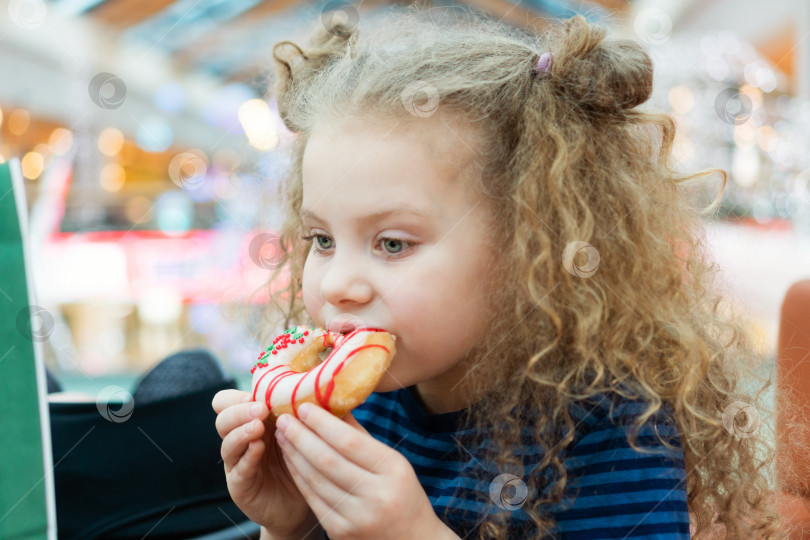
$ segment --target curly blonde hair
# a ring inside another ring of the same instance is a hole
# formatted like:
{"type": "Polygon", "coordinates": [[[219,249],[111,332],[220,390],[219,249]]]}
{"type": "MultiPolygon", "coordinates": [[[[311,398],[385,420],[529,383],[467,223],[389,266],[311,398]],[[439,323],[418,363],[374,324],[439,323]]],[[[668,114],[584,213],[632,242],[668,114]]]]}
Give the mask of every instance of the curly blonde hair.
{"type": "MultiPolygon", "coordinates": [[[[652,60],[636,42],[607,38],[606,31],[578,16],[550,26],[541,36],[472,14],[438,21],[435,12],[412,8],[383,14],[366,29],[319,25],[306,47],[287,41],[276,44],[273,53],[276,78],[273,92],[284,124],[294,133],[290,174],[280,194],[288,214],[280,237],[285,256],[271,278],[274,315],[285,326],[307,321],[299,278],[309,250],[298,213],[302,200],[302,159],[309,135],[318,122],[353,117],[420,121],[416,101],[403,107],[403,98],[417,81],[442,113],[477,126],[480,174],[476,184],[493,211],[493,238],[499,239],[501,286],[493,294],[492,332],[482,337],[472,379],[480,391],[509,388],[510,392],[487,392],[486,407],[467,408],[467,421],[476,426],[497,428],[496,455],[503,467],[522,465],[512,449],[521,442],[521,419],[514,415],[515,408],[530,405],[538,416],[534,442],[546,451],[538,469],[552,471],[555,482],[523,507],[539,530],[552,529],[557,521],[545,510],[563,498],[568,477],[558,452],[574,440],[574,421],[568,409],[573,402],[605,394],[645,400],[647,407],[632,426],[629,442],[637,451],[636,431],[663,409],[670,411],[681,435],[687,475],[686,490],[692,525],[698,538],[724,528],[728,537],[779,538],[780,517],[771,505],[776,481],[769,472],[775,454],[765,429],[740,437],[738,410],[773,414],[763,394],[772,381],[753,392],[745,377],[764,381],[755,374],[765,360],[750,338],[746,320],[724,305],[704,238],[703,219],[715,206],[700,210],[687,186],[711,171],[690,175],[677,174],[670,158],[676,125],[668,115],[639,110],[653,90],[652,60]],[[549,73],[536,74],[533,66],[546,50],[553,58],[549,73]],[[545,425],[564,425],[566,429],[542,430],[545,425]],[[510,335],[510,347],[503,349],[502,338],[510,335]]],[[[505,515],[489,515],[478,531],[481,538],[508,538],[510,523],[505,515]]],[[[269,338],[280,324],[266,324],[261,339],[269,338]]],[[[539,480],[529,479],[529,489],[536,494],[539,480]]]]}

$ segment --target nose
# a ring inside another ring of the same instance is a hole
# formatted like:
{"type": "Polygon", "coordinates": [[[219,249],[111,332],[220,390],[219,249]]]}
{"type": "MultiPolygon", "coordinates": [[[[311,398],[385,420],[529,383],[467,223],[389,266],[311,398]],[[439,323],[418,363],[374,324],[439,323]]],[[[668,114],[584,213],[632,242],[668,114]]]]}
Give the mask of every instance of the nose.
{"type": "Polygon", "coordinates": [[[347,253],[341,254],[338,249],[328,264],[321,282],[321,291],[324,301],[336,306],[345,306],[353,304],[364,304],[370,302],[373,297],[373,288],[364,270],[365,266],[360,256],[352,256],[347,253]]]}

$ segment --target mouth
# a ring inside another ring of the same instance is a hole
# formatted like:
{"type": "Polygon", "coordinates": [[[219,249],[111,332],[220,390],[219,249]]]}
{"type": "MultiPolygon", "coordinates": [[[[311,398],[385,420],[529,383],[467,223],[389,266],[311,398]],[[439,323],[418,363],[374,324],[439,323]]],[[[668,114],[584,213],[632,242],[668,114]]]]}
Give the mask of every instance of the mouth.
{"type": "Polygon", "coordinates": [[[368,326],[358,317],[351,315],[339,315],[330,322],[327,328],[328,332],[343,334],[341,335],[346,335],[354,331],[359,328],[364,328],[368,326]]]}

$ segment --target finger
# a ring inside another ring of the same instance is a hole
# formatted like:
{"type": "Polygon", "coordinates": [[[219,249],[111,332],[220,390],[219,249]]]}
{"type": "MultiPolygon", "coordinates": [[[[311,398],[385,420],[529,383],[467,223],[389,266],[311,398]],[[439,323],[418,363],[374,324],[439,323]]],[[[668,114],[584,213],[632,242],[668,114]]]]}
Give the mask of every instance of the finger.
{"type": "Polygon", "coordinates": [[[345,422],[361,432],[371,436],[369,432],[354,418],[351,412],[350,412],[345,415],[342,418],[345,422]]]}
{"type": "MultiPolygon", "coordinates": [[[[357,486],[358,479],[369,472],[346,457],[326,442],[306,425],[290,415],[286,415],[289,419],[289,423],[284,430],[283,437],[279,438],[279,442],[286,440],[288,446],[293,446],[296,451],[302,455],[313,468],[335,485],[344,491],[348,491],[357,486]]],[[[333,422],[344,424],[339,419],[322,410],[325,414],[331,417],[333,422]]],[[[352,427],[343,425],[344,429],[357,433],[352,427]]],[[[359,438],[360,443],[366,442],[359,438]]]]}
{"type": "Polygon", "coordinates": [[[225,436],[222,443],[220,452],[225,466],[225,472],[229,473],[232,469],[238,465],[239,461],[244,455],[250,443],[253,441],[261,439],[265,432],[265,428],[264,423],[259,420],[253,420],[239,429],[235,429],[225,436]]]}
{"type": "Polygon", "coordinates": [[[307,426],[341,455],[350,460],[363,469],[372,471],[379,467],[391,449],[366,433],[361,432],[321,408],[311,404],[304,404],[298,409],[299,416],[303,422],[307,426]]]}
{"type": "Polygon", "coordinates": [[[282,453],[286,460],[292,464],[294,468],[306,483],[309,488],[323,501],[330,506],[337,504],[346,498],[347,492],[336,485],[327,477],[296,449],[294,445],[282,437],[277,437],[282,453]]]}
{"type": "Polygon", "coordinates": [[[215,426],[221,438],[223,438],[233,430],[254,420],[263,420],[268,417],[269,411],[265,403],[257,402],[249,402],[243,403],[238,403],[228,407],[218,414],[215,422],[215,426]]]}
{"type": "Polygon", "coordinates": [[[325,502],[297,469],[285,452],[282,452],[283,458],[290,474],[297,487],[314,513],[322,527],[327,530],[340,526],[343,530],[347,530],[350,525],[349,521],[332,506],[325,502]]]}
{"type": "Polygon", "coordinates": [[[257,479],[260,473],[260,469],[259,465],[266,447],[264,441],[260,439],[251,441],[244,454],[230,471],[226,471],[226,479],[231,493],[236,494],[248,492],[252,490],[256,484],[257,479]]]}
{"type": "Polygon", "coordinates": [[[217,392],[212,401],[212,406],[216,413],[220,413],[227,407],[250,400],[251,396],[250,393],[234,389],[228,389],[217,392]]]}

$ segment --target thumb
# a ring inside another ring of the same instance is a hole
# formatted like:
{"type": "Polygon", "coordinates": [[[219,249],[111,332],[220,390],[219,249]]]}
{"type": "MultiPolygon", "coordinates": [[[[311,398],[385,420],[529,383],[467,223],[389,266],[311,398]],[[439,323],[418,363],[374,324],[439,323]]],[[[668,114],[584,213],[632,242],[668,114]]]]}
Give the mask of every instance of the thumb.
{"type": "Polygon", "coordinates": [[[370,435],[368,431],[354,418],[351,412],[347,412],[342,418],[343,421],[362,432],[368,435],[370,435]]]}

